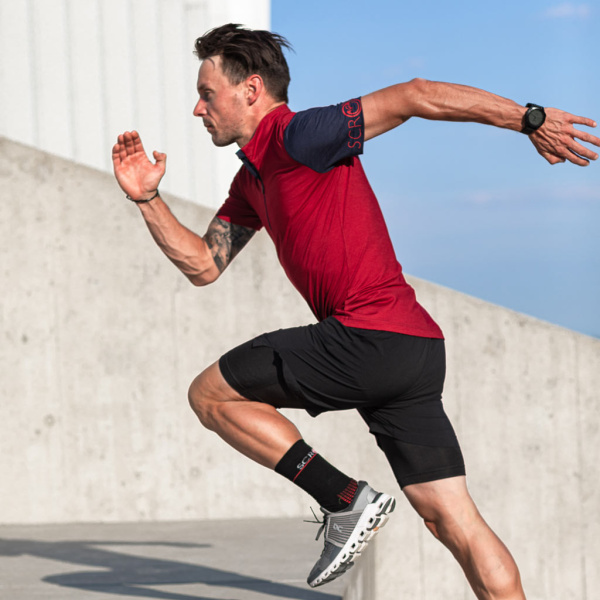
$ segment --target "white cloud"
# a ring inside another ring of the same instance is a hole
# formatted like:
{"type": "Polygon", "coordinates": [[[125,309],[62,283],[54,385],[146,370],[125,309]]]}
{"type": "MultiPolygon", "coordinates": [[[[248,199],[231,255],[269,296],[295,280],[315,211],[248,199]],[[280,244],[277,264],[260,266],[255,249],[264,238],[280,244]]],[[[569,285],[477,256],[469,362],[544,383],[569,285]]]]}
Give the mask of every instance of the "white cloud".
{"type": "Polygon", "coordinates": [[[521,204],[527,202],[538,201],[567,203],[565,202],[590,203],[597,206],[600,201],[600,190],[597,186],[587,185],[577,185],[555,186],[540,185],[525,188],[489,189],[460,190],[454,197],[471,205],[487,205],[503,203],[516,203],[521,204]]]}
{"type": "Polygon", "coordinates": [[[549,8],[543,13],[544,17],[554,19],[566,19],[570,18],[587,19],[591,14],[591,8],[589,4],[578,4],[566,2],[559,5],[549,8]]]}
{"type": "Polygon", "coordinates": [[[477,205],[487,204],[491,203],[499,199],[497,195],[494,192],[485,190],[474,190],[465,194],[464,198],[468,203],[479,204],[477,205]]]}
{"type": "Polygon", "coordinates": [[[547,191],[549,198],[564,201],[578,201],[576,202],[590,201],[596,203],[600,201],[600,190],[596,186],[586,185],[575,185],[577,186],[555,187],[547,191]]]}
{"type": "Polygon", "coordinates": [[[390,78],[412,76],[418,76],[421,71],[426,67],[426,62],[425,58],[417,56],[412,57],[408,57],[396,64],[385,68],[383,72],[386,78],[390,78]]]}

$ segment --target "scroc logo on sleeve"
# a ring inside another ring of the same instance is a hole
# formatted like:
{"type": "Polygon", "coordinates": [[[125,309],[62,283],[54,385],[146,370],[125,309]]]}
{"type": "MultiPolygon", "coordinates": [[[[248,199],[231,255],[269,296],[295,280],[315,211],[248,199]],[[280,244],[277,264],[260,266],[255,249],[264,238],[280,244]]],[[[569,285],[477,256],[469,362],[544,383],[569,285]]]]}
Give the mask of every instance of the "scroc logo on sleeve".
{"type": "Polygon", "coordinates": [[[347,144],[349,148],[353,148],[360,149],[362,146],[362,130],[363,126],[362,119],[362,106],[359,99],[353,99],[346,102],[342,105],[342,112],[348,119],[347,123],[348,127],[348,137],[349,139],[347,144]]]}

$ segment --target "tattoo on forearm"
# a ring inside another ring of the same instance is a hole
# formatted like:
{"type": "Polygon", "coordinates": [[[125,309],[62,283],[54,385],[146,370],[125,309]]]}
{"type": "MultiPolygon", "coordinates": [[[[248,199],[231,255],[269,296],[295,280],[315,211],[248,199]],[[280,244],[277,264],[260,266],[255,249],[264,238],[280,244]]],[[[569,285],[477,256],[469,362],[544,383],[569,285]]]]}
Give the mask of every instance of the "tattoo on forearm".
{"type": "Polygon", "coordinates": [[[204,238],[210,249],[214,260],[220,272],[224,272],[223,271],[247,243],[255,233],[255,230],[230,223],[217,217],[215,217],[211,223],[204,238]]]}

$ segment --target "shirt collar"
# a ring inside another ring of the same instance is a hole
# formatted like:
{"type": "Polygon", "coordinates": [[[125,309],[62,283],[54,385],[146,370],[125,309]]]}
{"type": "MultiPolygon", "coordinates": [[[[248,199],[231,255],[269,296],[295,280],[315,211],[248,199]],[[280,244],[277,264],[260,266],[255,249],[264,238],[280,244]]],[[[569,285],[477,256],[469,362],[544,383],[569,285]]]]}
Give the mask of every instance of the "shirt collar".
{"type": "Polygon", "coordinates": [[[253,176],[257,177],[262,157],[266,148],[265,139],[269,137],[278,119],[282,116],[291,112],[286,103],[279,106],[264,116],[258,125],[252,137],[246,145],[235,153],[248,169],[253,176]]]}

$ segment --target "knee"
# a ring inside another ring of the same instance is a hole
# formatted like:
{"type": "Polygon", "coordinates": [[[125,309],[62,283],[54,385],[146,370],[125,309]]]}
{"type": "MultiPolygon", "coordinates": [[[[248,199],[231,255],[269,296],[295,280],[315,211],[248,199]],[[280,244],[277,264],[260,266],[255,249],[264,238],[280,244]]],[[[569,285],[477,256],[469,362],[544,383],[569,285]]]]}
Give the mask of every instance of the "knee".
{"type": "Polygon", "coordinates": [[[437,539],[448,546],[452,546],[454,538],[462,536],[473,524],[478,522],[481,518],[471,498],[466,489],[463,478],[455,478],[423,484],[419,484],[405,488],[405,492],[412,505],[423,520],[425,526],[433,535],[437,539]]]}
{"type": "Polygon", "coordinates": [[[441,537],[439,532],[438,523],[437,524],[435,520],[429,520],[423,517],[423,521],[426,527],[432,534],[435,538],[441,541],[441,537]]]}
{"type": "Polygon", "coordinates": [[[449,517],[442,511],[437,510],[437,507],[428,506],[426,507],[420,507],[416,510],[428,531],[438,540],[445,543],[445,531],[447,528],[446,523],[449,517]]]}
{"type": "Polygon", "coordinates": [[[188,399],[190,406],[204,427],[211,430],[215,430],[215,424],[217,417],[218,402],[216,398],[210,382],[210,378],[205,371],[193,380],[188,391],[188,399]]]}

